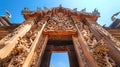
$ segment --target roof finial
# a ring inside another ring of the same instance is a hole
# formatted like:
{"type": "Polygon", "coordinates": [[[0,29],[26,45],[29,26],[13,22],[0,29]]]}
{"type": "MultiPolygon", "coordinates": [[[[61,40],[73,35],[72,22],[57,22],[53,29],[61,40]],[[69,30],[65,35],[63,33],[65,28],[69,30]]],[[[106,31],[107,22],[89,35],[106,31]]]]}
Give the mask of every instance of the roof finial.
{"type": "Polygon", "coordinates": [[[31,11],[29,9],[25,7],[22,11],[22,13],[26,13],[31,11]]]}
{"type": "Polygon", "coordinates": [[[6,17],[11,18],[12,17],[11,13],[7,10],[5,10],[6,14],[8,14],[8,16],[6,17]]]}
{"type": "Polygon", "coordinates": [[[86,8],[85,8],[80,11],[81,12],[83,13],[86,12],[86,8]]]}
{"type": "Polygon", "coordinates": [[[41,11],[41,8],[37,7],[37,12],[41,11]]]}
{"type": "Polygon", "coordinates": [[[48,10],[48,8],[46,7],[44,7],[44,10],[48,10]]]}
{"type": "Polygon", "coordinates": [[[77,11],[77,8],[72,9],[75,11],[77,11]]]}
{"type": "Polygon", "coordinates": [[[60,4],[59,6],[61,9],[62,5],[62,4],[60,4]]]}
{"type": "Polygon", "coordinates": [[[120,12],[118,12],[114,14],[113,15],[111,18],[112,22],[113,21],[117,18],[114,17],[117,16],[120,12]]]}
{"type": "Polygon", "coordinates": [[[100,14],[97,9],[96,7],[93,12],[92,13],[92,14],[100,16],[100,14]]]}

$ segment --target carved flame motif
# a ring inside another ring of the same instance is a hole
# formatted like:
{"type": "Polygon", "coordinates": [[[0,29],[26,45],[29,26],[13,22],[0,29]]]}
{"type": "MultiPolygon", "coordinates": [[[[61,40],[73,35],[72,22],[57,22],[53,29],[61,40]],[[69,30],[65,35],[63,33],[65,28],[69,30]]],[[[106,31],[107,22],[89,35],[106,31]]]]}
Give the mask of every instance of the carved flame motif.
{"type": "Polygon", "coordinates": [[[49,19],[46,27],[44,30],[45,32],[48,31],[62,31],[60,30],[65,31],[75,31],[75,28],[73,24],[72,25],[72,20],[68,17],[66,16],[68,15],[63,15],[63,13],[58,13],[58,14],[53,16],[53,17],[50,18],[50,21],[49,19]]]}

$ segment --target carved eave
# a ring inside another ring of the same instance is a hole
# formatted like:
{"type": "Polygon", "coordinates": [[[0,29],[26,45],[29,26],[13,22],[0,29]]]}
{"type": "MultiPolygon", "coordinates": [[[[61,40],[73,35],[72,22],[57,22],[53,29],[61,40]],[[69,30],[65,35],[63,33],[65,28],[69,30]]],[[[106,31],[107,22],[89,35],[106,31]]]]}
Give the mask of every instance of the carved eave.
{"type": "Polygon", "coordinates": [[[54,15],[60,12],[61,12],[66,15],[69,16],[75,16],[80,19],[81,19],[81,21],[85,20],[86,19],[88,21],[97,21],[98,17],[100,17],[100,15],[98,11],[96,9],[91,13],[86,12],[82,10],[83,11],[77,11],[77,9],[74,9],[64,8],[61,6],[58,7],[49,9],[47,8],[46,10],[46,8],[43,10],[38,9],[35,11],[31,11],[27,9],[28,10],[24,9],[22,12],[22,13],[24,17],[26,20],[29,19],[40,19],[42,17],[54,15]]]}

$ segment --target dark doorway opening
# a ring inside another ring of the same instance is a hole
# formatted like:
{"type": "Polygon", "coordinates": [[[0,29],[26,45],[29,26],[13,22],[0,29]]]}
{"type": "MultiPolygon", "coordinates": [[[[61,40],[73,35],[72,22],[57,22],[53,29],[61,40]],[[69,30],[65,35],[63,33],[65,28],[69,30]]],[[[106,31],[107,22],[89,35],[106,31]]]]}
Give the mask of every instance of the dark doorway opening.
{"type": "Polygon", "coordinates": [[[60,67],[58,66],[63,67],[79,67],[79,66],[76,54],[73,44],[72,40],[65,40],[67,41],[63,40],[49,40],[45,49],[45,51],[42,57],[42,58],[41,62],[40,67],[60,67]],[[53,61],[56,61],[56,63],[53,63],[53,61]],[[65,58],[64,59],[64,60],[61,59],[65,58]]]}

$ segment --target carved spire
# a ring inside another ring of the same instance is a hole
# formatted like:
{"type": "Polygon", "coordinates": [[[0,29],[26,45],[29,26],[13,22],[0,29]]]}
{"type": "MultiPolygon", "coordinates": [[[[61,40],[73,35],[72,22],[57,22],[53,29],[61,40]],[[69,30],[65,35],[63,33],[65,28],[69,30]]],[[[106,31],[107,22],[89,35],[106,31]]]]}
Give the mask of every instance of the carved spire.
{"type": "Polygon", "coordinates": [[[31,11],[27,8],[23,8],[25,9],[21,12],[24,13],[30,12],[31,11]]]}
{"type": "Polygon", "coordinates": [[[44,12],[48,12],[50,10],[46,7],[44,7],[44,12]]]}
{"type": "Polygon", "coordinates": [[[96,8],[95,8],[93,12],[92,13],[92,14],[100,16],[100,14],[96,8]]]}
{"type": "Polygon", "coordinates": [[[62,8],[62,4],[60,4],[59,7],[62,8]]]}
{"type": "Polygon", "coordinates": [[[85,8],[80,11],[81,12],[86,12],[86,8],[85,8]]]}
{"type": "Polygon", "coordinates": [[[44,10],[48,10],[48,8],[46,7],[44,7],[44,10]]]}
{"type": "Polygon", "coordinates": [[[77,12],[77,8],[75,8],[72,10],[77,12]]]}
{"type": "Polygon", "coordinates": [[[120,12],[118,12],[114,14],[113,15],[111,18],[112,21],[116,20],[115,16],[117,16],[120,12]]]}
{"type": "Polygon", "coordinates": [[[41,8],[37,7],[36,11],[38,12],[41,11],[41,8]]]}

